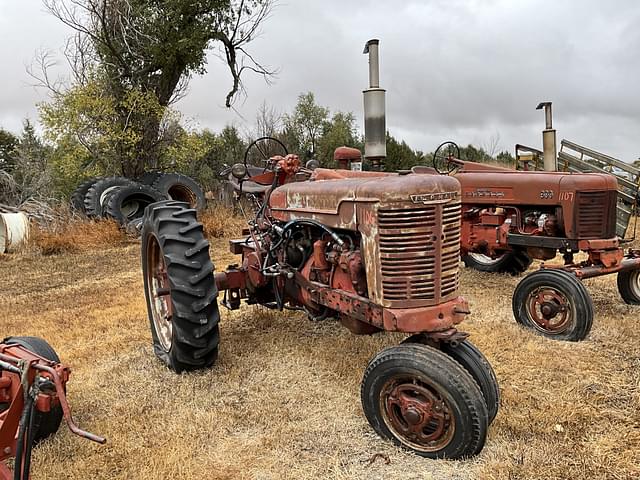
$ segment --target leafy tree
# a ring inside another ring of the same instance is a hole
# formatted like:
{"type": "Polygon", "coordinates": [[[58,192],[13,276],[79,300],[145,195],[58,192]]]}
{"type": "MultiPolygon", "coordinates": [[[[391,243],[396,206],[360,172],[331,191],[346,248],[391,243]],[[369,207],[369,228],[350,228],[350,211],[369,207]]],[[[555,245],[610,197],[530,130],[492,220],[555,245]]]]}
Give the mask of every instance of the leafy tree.
{"type": "Polygon", "coordinates": [[[403,169],[408,169],[422,162],[421,159],[413,149],[404,141],[399,141],[388,132],[386,133],[386,144],[387,156],[384,162],[384,167],[385,171],[395,171],[403,169]]]}
{"type": "Polygon", "coordinates": [[[159,167],[162,154],[169,144],[163,136],[163,124],[169,106],[183,95],[190,77],[206,72],[207,52],[212,49],[227,63],[233,84],[224,101],[229,108],[238,94],[243,92],[242,76],[245,71],[252,71],[268,79],[273,71],[259,63],[247,50],[247,46],[256,36],[272,8],[271,0],[43,0],[50,12],[76,32],[68,50],[69,63],[73,67],[74,85],[71,89],[61,89],[50,82],[46,74],[47,59],[42,59],[44,75],[39,79],[55,93],[51,116],[61,109],[58,121],[49,128],[63,130],[65,134],[74,134],[93,156],[104,153],[120,164],[121,171],[128,176],[139,176],[146,167],[159,167]],[[89,121],[62,129],[60,123],[65,117],[71,122],[72,107],[76,107],[75,115],[89,119],[96,114],[93,132],[85,132],[89,121]],[[87,94],[96,90],[104,110],[88,101],[87,94]],[[112,118],[112,126],[103,130],[105,116],[112,118]],[[77,103],[78,95],[85,100],[77,103]]]}
{"type": "Polygon", "coordinates": [[[318,153],[317,158],[322,165],[333,165],[333,153],[336,148],[342,146],[349,146],[357,148],[362,148],[361,142],[358,138],[354,115],[352,113],[336,112],[331,119],[324,122],[322,128],[322,134],[318,141],[318,153]]]}
{"type": "Polygon", "coordinates": [[[318,142],[321,135],[323,126],[327,120],[329,115],[329,109],[316,104],[314,94],[310,92],[299,95],[298,100],[293,113],[289,115],[285,115],[284,120],[285,127],[283,136],[288,141],[289,148],[297,147],[296,151],[302,156],[306,158],[310,158],[316,155],[318,142]]]}
{"type": "Polygon", "coordinates": [[[515,158],[510,152],[506,151],[501,151],[503,152],[498,153],[496,157],[496,161],[499,163],[503,164],[504,166],[513,167],[515,168],[516,164],[516,160],[515,158]]]}
{"type": "Polygon", "coordinates": [[[483,148],[478,148],[470,144],[465,147],[460,147],[460,156],[462,160],[464,160],[482,163],[487,163],[492,161],[494,158],[487,154],[483,148]]]}

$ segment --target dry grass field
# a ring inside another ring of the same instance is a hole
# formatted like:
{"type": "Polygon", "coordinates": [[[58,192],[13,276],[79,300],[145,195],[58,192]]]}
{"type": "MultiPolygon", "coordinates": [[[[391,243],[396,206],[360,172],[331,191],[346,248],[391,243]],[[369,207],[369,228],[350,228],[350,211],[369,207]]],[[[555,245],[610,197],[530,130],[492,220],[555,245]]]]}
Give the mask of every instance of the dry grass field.
{"type": "MultiPolygon", "coordinates": [[[[65,428],[34,450],[33,479],[336,479],[628,479],[640,477],[640,307],[627,306],[620,301],[613,276],[587,281],[587,286],[594,299],[596,318],[590,338],[578,344],[550,341],[518,328],[512,317],[510,301],[517,278],[482,274],[463,268],[461,292],[469,298],[473,312],[463,327],[494,365],[502,390],[502,405],[481,455],[468,461],[430,461],[405,452],[380,439],[368,425],[360,408],[359,383],[368,359],[377,351],[402,339],[401,335],[354,336],[332,321],[313,323],[298,314],[268,312],[249,306],[235,312],[222,311],[220,360],[212,370],[177,376],[157,362],[152,351],[140,272],[139,247],[105,227],[111,247],[81,241],[86,232],[66,247],[56,248],[52,238],[37,251],[0,258],[0,331],[4,335],[36,335],[46,337],[73,371],[68,391],[75,418],[81,426],[109,438],[103,447],[75,437],[65,428]]],[[[234,261],[224,238],[212,238],[212,256],[219,269],[234,261]]],[[[207,223],[212,237],[230,233],[217,226],[225,217],[207,223]]]]}

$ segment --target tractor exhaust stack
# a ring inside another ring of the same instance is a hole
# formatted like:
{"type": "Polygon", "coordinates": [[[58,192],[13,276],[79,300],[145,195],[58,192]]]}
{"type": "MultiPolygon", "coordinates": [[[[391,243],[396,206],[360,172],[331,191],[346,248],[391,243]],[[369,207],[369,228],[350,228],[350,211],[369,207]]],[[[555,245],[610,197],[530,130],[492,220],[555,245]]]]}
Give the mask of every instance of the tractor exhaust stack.
{"type": "Polygon", "coordinates": [[[364,99],[365,144],[365,158],[371,161],[374,170],[380,170],[386,154],[386,124],[385,101],[385,90],[380,88],[379,75],[379,39],[371,39],[365,45],[363,53],[369,55],[369,88],[363,91],[364,99]]]}
{"type": "Polygon", "coordinates": [[[538,110],[544,109],[545,113],[545,129],[542,133],[543,137],[543,153],[544,171],[557,171],[557,164],[556,131],[552,126],[552,102],[540,102],[536,108],[538,110]]]}

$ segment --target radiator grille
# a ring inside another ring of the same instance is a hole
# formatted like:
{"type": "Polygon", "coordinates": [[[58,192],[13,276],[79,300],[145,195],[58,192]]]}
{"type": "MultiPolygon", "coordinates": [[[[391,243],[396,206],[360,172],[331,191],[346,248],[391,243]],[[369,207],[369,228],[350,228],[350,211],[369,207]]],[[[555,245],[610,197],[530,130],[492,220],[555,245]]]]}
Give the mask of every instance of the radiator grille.
{"type": "Polygon", "coordinates": [[[383,208],[378,209],[378,222],[380,261],[384,299],[388,301],[425,301],[438,302],[441,298],[456,292],[458,287],[458,272],[460,233],[460,203],[456,201],[441,205],[429,205],[398,210],[383,208]]]}
{"type": "Polygon", "coordinates": [[[576,213],[576,230],[578,238],[610,238],[615,236],[615,202],[616,200],[615,191],[598,191],[594,192],[578,192],[577,196],[578,202],[576,213]],[[612,212],[614,212],[613,223],[611,217],[612,212]]]}

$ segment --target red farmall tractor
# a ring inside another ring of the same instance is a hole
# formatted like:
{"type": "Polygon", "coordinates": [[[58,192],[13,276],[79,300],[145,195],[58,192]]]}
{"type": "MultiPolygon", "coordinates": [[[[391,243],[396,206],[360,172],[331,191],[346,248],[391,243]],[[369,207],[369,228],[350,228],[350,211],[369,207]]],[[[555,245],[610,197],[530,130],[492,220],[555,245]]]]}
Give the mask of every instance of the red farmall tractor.
{"type": "MultiPolygon", "coordinates": [[[[441,173],[454,176],[462,185],[462,206],[461,253],[465,265],[483,271],[517,274],[527,270],[533,259],[550,260],[561,252],[565,263],[543,264],[541,268],[522,279],[513,294],[512,304],[514,316],[519,323],[549,338],[573,341],[583,340],[591,329],[593,318],[592,301],[581,280],[604,275],[616,273],[619,292],[625,303],[640,304],[640,251],[631,249],[625,252],[616,233],[617,180],[614,176],[603,173],[574,173],[547,171],[522,171],[459,160],[460,152],[454,142],[444,142],[434,153],[434,168],[441,173]],[[586,253],[586,259],[577,262],[573,256],[580,252],[586,253]]],[[[555,132],[548,123],[547,132],[553,132],[553,146],[552,161],[555,165],[555,132]]],[[[431,168],[415,167],[415,172],[428,172],[431,168]]]]}
{"type": "Polygon", "coordinates": [[[60,363],[58,355],[46,341],[36,337],[10,337],[0,342],[0,480],[28,480],[31,463],[32,445],[56,432],[64,417],[72,433],[99,443],[105,443],[105,439],[78,428],[73,421],[65,393],[70,371],[68,367],[60,363]],[[13,473],[4,462],[15,456],[13,473]]]}
{"type": "Polygon", "coordinates": [[[246,186],[248,195],[255,203],[255,215],[249,220],[245,238],[230,241],[231,252],[238,255],[238,263],[216,274],[209,255],[209,246],[194,210],[184,203],[169,200],[148,206],[143,223],[142,252],[145,291],[155,354],[175,372],[210,367],[219,355],[218,296],[222,291],[222,306],[238,310],[242,301],[278,310],[304,310],[312,320],[336,319],[355,334],[371,334],[384,331],[403,332],[411,335],[402,344],[382,350],[368,363],[361,386],[361,399],[366,418],[377,433],[427,458],[458,458],[478,454],[485,442],[488,427],[498,411],[499,391],[492,368],[480,352],[457,327],[469,312],[466,300],[458,292],[460,225],[460,184],[455,178],[435,175],[393,174],[382,177],[376,173],[302,168],[297,156],[285,152],[267,159],[266,167],[249,166],[247,159],[230,170],[239,190],[246,186]]]}

